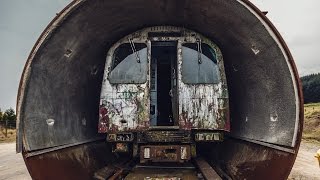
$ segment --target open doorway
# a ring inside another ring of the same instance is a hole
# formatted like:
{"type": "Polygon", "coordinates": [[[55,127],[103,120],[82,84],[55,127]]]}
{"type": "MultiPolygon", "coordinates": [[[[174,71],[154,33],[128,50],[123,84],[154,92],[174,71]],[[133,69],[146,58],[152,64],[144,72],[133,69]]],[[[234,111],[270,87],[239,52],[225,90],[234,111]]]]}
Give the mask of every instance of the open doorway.
{"type": "Polygon", "coordinates": [[[151,126],[172,126],[176,124],[176,120],[177,108],[176,104],[177,100],[176,79],[177,55],[177,49],[176,42],[152,42],[152,47],[151,78],[151,113],[151,126]]]}

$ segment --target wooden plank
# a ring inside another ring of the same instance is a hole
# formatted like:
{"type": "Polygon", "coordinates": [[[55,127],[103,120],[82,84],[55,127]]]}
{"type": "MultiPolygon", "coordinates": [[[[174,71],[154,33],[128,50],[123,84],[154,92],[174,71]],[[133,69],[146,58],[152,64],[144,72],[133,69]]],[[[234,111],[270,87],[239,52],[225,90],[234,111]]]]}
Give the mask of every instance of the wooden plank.
{"type": "Polygon", "coordinates": [[[210,180],[222,180],[222,179],[217,173],[203,158],[200,157],[195,159],[196,166],[198,167],[202,174],[205,179],[210,180]]]}

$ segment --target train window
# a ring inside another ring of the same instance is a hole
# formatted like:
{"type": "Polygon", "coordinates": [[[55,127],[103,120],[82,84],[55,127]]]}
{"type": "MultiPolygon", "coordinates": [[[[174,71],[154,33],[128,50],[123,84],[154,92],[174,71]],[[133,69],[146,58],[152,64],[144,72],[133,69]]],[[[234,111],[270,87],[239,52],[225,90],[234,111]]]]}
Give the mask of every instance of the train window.
{"type": "Polygon", "coordinates": [[[215,51],[207,44],[201,43],[201,47],[198,47],[198,43],[185,43],[182,47],[182,79],[184,83],[189,84],[214,84],[220,81],[219,69],[217,63],[215,51]]]}
{"type": "Polygon", "coordinates": [[[132,47],[130,43],[124,43],[119,46],[114,52],[113,57],[113,62],[112,69],[109,75],[109,82],[112,84],[122,84],[139,83],[137,84],[145,83],[147,79],[147,48],[146,44],[140,43],[134,43],[134,48],[132,47]]]}

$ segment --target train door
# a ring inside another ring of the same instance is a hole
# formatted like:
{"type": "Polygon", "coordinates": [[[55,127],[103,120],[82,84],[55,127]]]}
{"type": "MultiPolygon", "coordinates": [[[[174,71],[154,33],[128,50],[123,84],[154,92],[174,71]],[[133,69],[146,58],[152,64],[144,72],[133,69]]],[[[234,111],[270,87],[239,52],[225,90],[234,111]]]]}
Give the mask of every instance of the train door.
{"type": "Polygon", "coordinates": [[[220,93],[224,89],[223,87],[219,70],[217,50],[208,44],[202,43],[200,39],[195,39],[194,41],[179,43],[178,51],[179,53],[178,67],[179,75],[179,124],[182,129],[211,129],[213,130],[225,128],[226,117],[223,116],[227,105],[227,98],[220,93]]]}
{"type": "Polygon", "coordinates": [[[177,115],[177,84],[176,80],[177,56],[177,42],[153,42],[151,48],[151,55],[152,53],[151,62],[151,78],[150,101],[150,112],[151,126],[172,126],[176,125],[177,115]]]}
{"type": "Polygon", "coordinates": [[[148,77],[150,56],[149,58],[150,51],[149,44],[151,43],[142,40],[132,39],[129,38],[111,48],[108,53],[105,70],[103,83],[101,91],[99,129],[99,133],[127,131],[135,131],[149,128],[149,88],[148,77]]]}

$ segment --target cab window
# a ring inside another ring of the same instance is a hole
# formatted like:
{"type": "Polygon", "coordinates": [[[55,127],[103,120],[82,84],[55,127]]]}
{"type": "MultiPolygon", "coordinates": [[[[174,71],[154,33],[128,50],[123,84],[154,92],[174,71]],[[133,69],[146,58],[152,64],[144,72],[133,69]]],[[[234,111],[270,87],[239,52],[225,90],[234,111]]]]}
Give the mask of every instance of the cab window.
{"type": "Polygon", "coordinates": [[[215,84],[221,81],[220,80],[219,69],[217,63],[216,54],[214,50],[207,44],[201,43],[201,48],[199,43],[186,43],[182,45],[182,81],[187,84],[215,84]]]}
{"type": "Polygon", "coordinates": [[[141,84],[146,82],[147,78],[147,48],[146,44],[140,43],[134,43],[134,49],[130,43],[124,43],[119,46],[114,52],[112,59],[113,60],[112,69],[108,77],[111,84],[141,84]]]}

